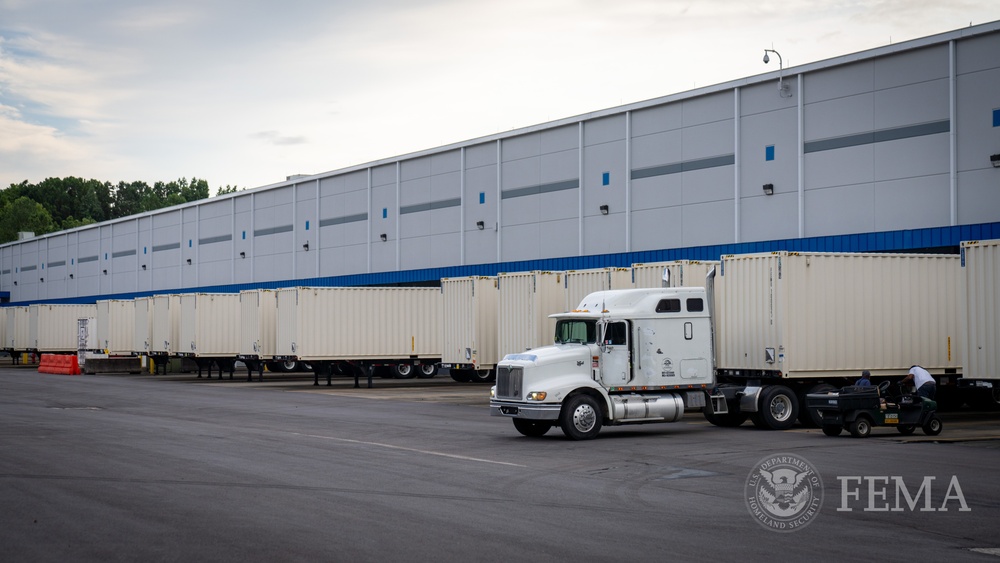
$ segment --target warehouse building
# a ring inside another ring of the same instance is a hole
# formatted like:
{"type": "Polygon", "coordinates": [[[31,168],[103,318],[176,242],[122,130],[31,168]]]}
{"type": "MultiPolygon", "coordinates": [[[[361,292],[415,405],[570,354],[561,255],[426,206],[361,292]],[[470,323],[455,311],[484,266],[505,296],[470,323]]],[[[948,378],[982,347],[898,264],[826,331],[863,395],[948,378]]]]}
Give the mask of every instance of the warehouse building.
{"type": "Polygon", "coordinates": [[[538,269],[576,269],[676,259],[716,259],[723,254],[777,250],[877,251],[956,251],[960,240],[1000,238],[1000,57],[1000,21],[893,45],[316,175],[292,177],[281,183],[0,246],[0,296],[11,303],[80,302],[172,292],[225,291],[264,287],[433,283],[443,277],[538,269]]]}

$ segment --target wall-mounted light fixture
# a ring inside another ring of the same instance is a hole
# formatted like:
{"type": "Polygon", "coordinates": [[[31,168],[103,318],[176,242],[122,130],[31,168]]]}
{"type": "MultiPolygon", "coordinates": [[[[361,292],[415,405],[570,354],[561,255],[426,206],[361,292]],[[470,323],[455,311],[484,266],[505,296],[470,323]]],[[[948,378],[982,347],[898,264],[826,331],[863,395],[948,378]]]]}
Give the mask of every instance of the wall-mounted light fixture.
{"type": "Polygon", "coordinates": [[[769,183],[763,185],[763,191],[765,195],[773,195],[774,191],[774,189],[773,184],[769,183]]]}
{"type": "Polygon", "coordinates": [[[13,283],[14,286],[17,286],[18,285],[18,281],[15,280],[13,283]]]}
{"type": "Polygon", "coordinates": [[[477,220],[476,225],[479,230],[484,230],[485,226],[485,225],[484,221],[478,221],[477,220]]]}
{"type": "Polygon", "coordinates": [[[387,235],[386,233],[382,233],[380,236],[381,241],[385,242],[386,240],[387,242],[387,235]]]}
{"type": "Polygon", "coordinates": [[[187,264],[190,265],[192,264],[192,259],[188,258],[186,261],[187,264]]]}
{"type": "Polygon", "coordinates": [[[40,277],[40,282],[44,283],[45,279],[44,281],[44,277],[40,277]]]}
{"type": "Polygon", "coordinates": [[[1000,168],[1000,154],[994,154],[990,156],[991,163],[994,168],[1000,168]]]}
{"type": "Polygon", "coordinates": [[[765,49],[763,60],[765,64],[769,63],[769,59],[768,52],[776,54],[779,58],[779,96],[784,97],[791,97],[792,95],[787,84],[783,84],[783,78],[782,74],[783,68],[783,61],[780,53],[772,49],[765,49]]]}
{"type": "Polygon", "coordinates": [[[602,215],[608,215],[609,213],[609,206],[606,204],[599,206],[600,211],[602,215]]]}
{"type": "Polygon", "coordinates": [[[241,251],[239,254],[241,258],[245,259],[246,258],[246,254],[245,251],[241,251]]]}
{"type": "Polygon", "coordinates": [[[70,279],[74,279],[74,274],[72,273],[70,273],[69,276],[70,279]]]}
{"type": "Polygon", "coordinates": [[[105,275],[109,274],[107,273],[109,272],[105,269],[101,272],[105,275]]]}
{"type": "Polygon", "coordinates": [[[303,244],[303,249],[306,251],[310,250],[309,249],[309,243],[308,241],[303,244]]]}
{"type": "Polygon", "coordinates": [[[145,270],[147,269],[147,265],[146,264],[142,264],[141,266],[142,270],[146,271],[145,270]]]}

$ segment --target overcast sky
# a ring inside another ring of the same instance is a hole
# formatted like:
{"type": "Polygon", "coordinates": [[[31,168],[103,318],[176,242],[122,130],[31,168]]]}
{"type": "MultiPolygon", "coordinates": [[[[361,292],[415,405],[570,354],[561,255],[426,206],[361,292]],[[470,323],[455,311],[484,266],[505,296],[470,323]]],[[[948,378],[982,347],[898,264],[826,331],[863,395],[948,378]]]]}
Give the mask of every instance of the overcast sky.
{"type": "Polygon", "coordinates": [[[55,177],[75,176],[114,182],[199,177],[214,189],[228,184],[249,188],[280,182],[293,173],[318,173],[776,70],[776,62],[762,63],[763,48],[777,49],[789,67],[1000,19],[997,0],[760,0],[497,0],[0,0],[0,186],[55,177]]]}

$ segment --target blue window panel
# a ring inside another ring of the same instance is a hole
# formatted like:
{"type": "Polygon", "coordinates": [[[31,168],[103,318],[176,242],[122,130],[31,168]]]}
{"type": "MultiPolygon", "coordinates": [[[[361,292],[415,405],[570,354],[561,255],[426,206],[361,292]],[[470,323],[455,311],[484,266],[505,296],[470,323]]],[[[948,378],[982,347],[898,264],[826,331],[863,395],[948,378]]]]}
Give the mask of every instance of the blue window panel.
{"type": "Polygon", "coordinates": [[[765,161],[773,161],[775,156],[775,149],[774,145],[769,145],[765,147],[765,161]]]}
{"type": "Polygon", "coordinates": [[[242,231],[242,239],[245,240],[246,238],[246,231],[242,231]]]}
{"type": "Polygon", "coordinates": [[[382,217],[383,219],[387,218],[387,208],[383,208],[382,213],[382,217]]]}
{"type": "Polygon", "coordinates": [[[189,248],[193,247],[192,246],[192,239],[189,239],[189,248]]]}
{"type": "Polygon", "coordinates": [[[479,195],[479,203],[481,204],[485,204],[485,192],[480,192],[479,195]]]}
{"type": "Polygon", "coordinates": [[[45,263],[42,263],[41,265],[41,269],[44,270],[45,268],[45,263]]]}
{"type": "Polygon", "coordinates": [[[106,260],[108,259],[108,255],[106,252],[104,258],[106,260]]]}
{"type": "Polygon", "coordinates": [[[604,172],[602,175],[602,185],[607,187],[610,183],[610,172],[604,172]]]}
{"type": "Polygon", "coordinates": [[[71,260],[71,265],[75,265],[75,258],[74,258],[72,259],[71,260]]]}
{"type": "Polygon", "coordinates": [[[147,254],[147,247],[144,247],[143,252],[144,255],[147,254]]]}
{"type": "Polygon", "coordinates": [[[310,221],[307,220],[305,223],[305,230],[308,231],[310,227],[310,221]]]}
{"type": "Polygon", "coordinates": [[[1000,127],[1000,108],[993,110],[992,115],[992,127],[1000,127]]]}

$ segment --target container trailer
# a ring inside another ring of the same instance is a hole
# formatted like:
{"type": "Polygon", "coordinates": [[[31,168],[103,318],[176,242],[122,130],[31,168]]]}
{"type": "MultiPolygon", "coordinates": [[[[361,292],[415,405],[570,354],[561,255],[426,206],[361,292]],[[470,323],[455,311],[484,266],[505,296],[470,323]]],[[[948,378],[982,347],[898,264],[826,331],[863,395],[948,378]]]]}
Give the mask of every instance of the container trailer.
{"type": "Polygon", "coordinates": [[[397,377],[434,377],[441,357],[442,296],[439,288],[389,287],[300,287],[277,290],[275,360],[296,360],[310,364],[314,372],[314,384],[318,385],[319,375],[326,375],[328,386],[333,372],[359,375],[379,367],[390,371],[397,377]]]}
{"type": "Polygon", "coordinates": [[[983,241],[966,241],[961,243],[961,284],[963,333],[962,344],[963,377],[960,381],[964,392],[964,398],[974,407],[994,410],[1000,408],[1000,239],[983,241]]]}
{"type": "Polygon", "coordinates": [[[495,378],[495,366],[499,359],[497,326],[499,296],[498,277],[471,276],[458,278],[446,278],[441,280],[441,287],[443,315],[441,326],[442,330],[442,351],[441,366],[449,369],[452,378],[458,381],[488,382],[495,378]]]}
{"type": "Polygon", "coordinates": [[[213,364],[219,368],[219,379],[222,379],[222,371],[228,371],[231,380],[233,376],[235,362],[240,350],[240,334],[241,316],[240,295],[236,293],[191,293],[179,295],[179,309],[177,346],[172,347],[176,355],[192,359],[198,368],[198,378],[202,378],[202,369],[208,369],[208,378],[211,378],[213,364]]]}

